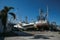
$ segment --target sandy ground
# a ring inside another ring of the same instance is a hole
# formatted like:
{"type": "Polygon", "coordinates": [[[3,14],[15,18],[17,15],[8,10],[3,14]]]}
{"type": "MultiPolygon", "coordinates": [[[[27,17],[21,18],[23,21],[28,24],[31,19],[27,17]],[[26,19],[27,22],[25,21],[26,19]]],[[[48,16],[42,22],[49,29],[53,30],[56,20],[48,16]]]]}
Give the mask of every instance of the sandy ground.
{"type": "Polygon", "coordinates": [[[29,33],[33,33],[35,35],[31,36],[22,36],[10,37],[5,37],[5,39],[3,40],[60,40],[60,34],[57,33],[59,32],[27,32],[29,33]]]}

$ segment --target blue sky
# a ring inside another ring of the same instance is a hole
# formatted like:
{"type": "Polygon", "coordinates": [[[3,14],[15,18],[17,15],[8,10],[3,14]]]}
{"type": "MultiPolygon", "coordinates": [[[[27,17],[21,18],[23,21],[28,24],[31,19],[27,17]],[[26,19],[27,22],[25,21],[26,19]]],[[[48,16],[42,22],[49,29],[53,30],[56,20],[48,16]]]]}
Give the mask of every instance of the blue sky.
{"type": "Polygon", "coordinates": [[[36,19],[39,14],[39,8],[42,8],[44,12],[46,12],[46,8],[48,4],[48,10],[49,16],[48,14],[48,19],[50,22],[55,21],[56,21],[57,24],[60,24],[59,20],[60,22],[60,0],[0,0],[0,10],[3,9],[4,6],[11,6],[15,8],[14,10],[10,10],[15,13],[17,17],[17,22],[20,21],[20,17],[23,21],[25,18],[25,16],[28,16],[28,21],[31,22],[31,19],[37,20],[36,19]]]}

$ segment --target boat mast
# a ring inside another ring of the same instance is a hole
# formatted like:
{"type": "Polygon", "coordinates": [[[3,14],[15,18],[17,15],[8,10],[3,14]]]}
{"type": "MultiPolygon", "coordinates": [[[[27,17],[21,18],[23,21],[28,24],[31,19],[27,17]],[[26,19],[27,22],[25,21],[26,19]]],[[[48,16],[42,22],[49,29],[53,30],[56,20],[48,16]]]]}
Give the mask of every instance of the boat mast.
{"type": "Polygon", "coordinates": [[[47,14],[46,12],[47,19],[48,21],[48,5],[47,7],[47,14]]]}
{"type": "Polygon", "coordinates": [[[39,21],[40,19],[40,7],[39,9],[39,21]]]}
{"type": "Polygon", "coordinates": [[[25,23],[28,24],[28,17],[26,15],[25,19],[25,23]]]}
{"type": "Polygon", "coordinates": [[[43,10],[41,8],[39,12],[40,14],[40,20],[44,19],[43,18],[43,10]]]}

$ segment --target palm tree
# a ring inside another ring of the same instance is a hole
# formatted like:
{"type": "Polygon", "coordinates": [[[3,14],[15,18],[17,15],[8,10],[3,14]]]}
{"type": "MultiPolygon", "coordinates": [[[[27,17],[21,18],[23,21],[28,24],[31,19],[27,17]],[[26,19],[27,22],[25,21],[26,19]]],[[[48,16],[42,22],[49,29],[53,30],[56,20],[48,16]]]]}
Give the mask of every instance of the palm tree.
{"type": "MultiPolygon", "coordinates": [[[[8,19],[8,12],[12,9],[15,9],[13,7],[9,7],[5,6],[3,10],[1,10],[1,17],[2,23],[4,27],[3,30],[4,32],[3,33],[7,32],[6,31],[7,19],[8,19]]],[[[9,13],[10,14],[12,15],[15,20],[16,16],[14,13],[13,13],[9,13]]]]}

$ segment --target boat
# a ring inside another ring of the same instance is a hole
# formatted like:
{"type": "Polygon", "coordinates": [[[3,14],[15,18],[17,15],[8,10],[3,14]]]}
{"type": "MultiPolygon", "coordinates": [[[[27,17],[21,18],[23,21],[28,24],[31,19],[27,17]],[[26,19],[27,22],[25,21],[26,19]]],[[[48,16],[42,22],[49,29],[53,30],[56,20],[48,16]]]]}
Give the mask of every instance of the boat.
{"type": "Polygon", "coordinates": [[[47,6],[47,11],[45,15],[43,14],[43,10],[41,8],[39,11],[39,20],[36,22],[35,23],[36,27],[40,30],[49,30],[49,26],[48,15],[48,8],[47,6]]]}

